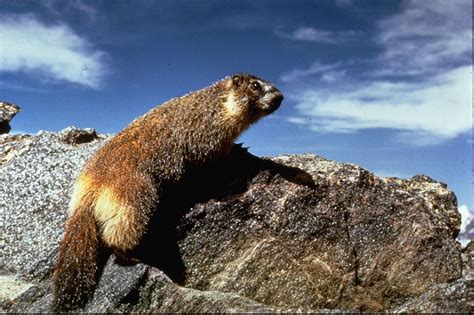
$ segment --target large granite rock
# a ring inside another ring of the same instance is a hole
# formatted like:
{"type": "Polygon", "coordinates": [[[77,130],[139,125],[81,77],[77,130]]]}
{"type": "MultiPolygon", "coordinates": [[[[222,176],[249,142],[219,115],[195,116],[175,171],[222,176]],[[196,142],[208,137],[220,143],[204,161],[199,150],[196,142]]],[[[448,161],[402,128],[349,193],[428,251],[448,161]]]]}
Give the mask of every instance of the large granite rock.
{"type": "Polygon", "coordinates": [[[0,101],[0,134],[8,133],[11,129],[10,125],[9,124],[10,122],[17,113],[20,112],[20,107],[17,105],[8,102],[2,101],[0,101]]]}
{"type": "MultiPolygon", "coordinates": [[[[339,312],[343,310],[444,312],[473,311],[472,252],[470,245],[463,251],[456,239],[460,224],[455,195],[443,184],[422,175],[410,179],[380,178],[355,165],[338,163],[313,155],[291,155],[261,160],[237,145],[231,156],[192,173],[163,200],[150,225],[149,231],[134,254],[142,263],[130,265],[111,256],[106,263],[93,300],[84,310],[94,312],[177,312],[232,312],[316,311],[339,312]]],[[[51,277],[57,256],[73,182],[82,164],[108,138],[89,130],[70,128],[59,133],[44,132],[35,136],[15,135],[0,135],[0,251],[0,310],[13,312],[48,311],[51,300],[51,277]]]]}

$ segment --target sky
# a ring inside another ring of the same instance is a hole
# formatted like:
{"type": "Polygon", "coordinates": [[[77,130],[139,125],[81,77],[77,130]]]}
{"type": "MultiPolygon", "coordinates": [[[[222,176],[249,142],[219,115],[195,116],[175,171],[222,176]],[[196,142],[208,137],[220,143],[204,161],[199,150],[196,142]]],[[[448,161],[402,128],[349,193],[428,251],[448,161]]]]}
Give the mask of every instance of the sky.
{"type": "Polygon", "coordinates": [[[12,122],[13,133],[36,133],[40,130],[58,131],[70,126],[95,128],[99,133],[116,133],[137,117],[169,99],[206,86],[234,72],[249,72],[273,83],[286,95],[280,109],[248,130],[239,140],[259,157],[291,153],[313,153],[332,160],[357,164],[381,176],[411,177],[417,174],[425,174],[448,185],[457,195],[459,205],[464,212],[474,209],[472,193],[472,2],[468,0],[414,0],[254,1],[164,1],[101,1],[48,1],[8,0],[0,2],[0,98],[17,104],[23,109],[12,122]]]}

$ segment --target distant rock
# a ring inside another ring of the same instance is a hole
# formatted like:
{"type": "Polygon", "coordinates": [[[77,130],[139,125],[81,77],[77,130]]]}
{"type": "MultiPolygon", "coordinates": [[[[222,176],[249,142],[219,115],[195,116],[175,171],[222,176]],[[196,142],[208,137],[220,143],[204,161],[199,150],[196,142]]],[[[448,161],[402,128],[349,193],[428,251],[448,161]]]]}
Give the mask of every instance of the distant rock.
{"type": "Polygon", "coordinates": [[[462,239],[469,240],[473,240],[474,238],[474,220],[470,220],[466,227],[465,231],[462,236],[462,239]]]}
{"type": "MultiPolygon", "coordinates": [[[[381,178],[356,165],[338,163],[313,155],[289,155],[261,160],[237,145],[231,156],[190,174],[176,191],[163,200],[140,246],[134,254],[142,263],[130,266],[119,261],[112,255],[105,266],[93,300],[84,310],[92,312],[241,312],[312,311],[330,312],[355,311],[472,312],[472,245],[463,250],[456,240],[461,225],[455,195],[443,184],[423,175],[411,179],[381,178]]],[[[0,235],[0,310],[11,312],[47,312],[51,301],[51,277],[57,256],[73,182],[83,162],[108,139],[92,131],[72,128],[58,133],[42,132],[35,136],[0,135],[0,225],[5,228],[0,235]]]]}
{"type": "Polygon", "coordinates": [[[60,132],[60,136],[59,140],[64,143],[72,145],[77,145],[85,143],[91,142],[98,139],[99,137],[94,129],[90,128],[83,129],[79,129],[75,127],[69,127],[60,132]]]}
{"type": "Polygon", "coordinates": [[[21,111],[19,106],[12,103],[7,102],[3,101],[0,101],[0,134],[8,133],[11,129],[9,122],[10,124],[10,122],[17,113],[21,111]]]}
{"type": "Polygon", "coordinates": [[[462,218],[461,229],[458,239],[464,242],[474,239],[474,215],[466,206],[462,206],[458,209],[461,213],[462,218]]]}

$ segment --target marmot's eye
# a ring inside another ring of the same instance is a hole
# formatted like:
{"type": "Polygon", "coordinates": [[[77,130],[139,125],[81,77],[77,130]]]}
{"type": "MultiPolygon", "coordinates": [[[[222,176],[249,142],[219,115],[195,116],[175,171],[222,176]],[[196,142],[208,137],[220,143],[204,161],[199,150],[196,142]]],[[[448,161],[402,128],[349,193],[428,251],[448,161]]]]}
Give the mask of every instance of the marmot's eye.
{"type": "Polygon", "coordinates": [[[258,92],[261,92],[262,90],[262,88],[259,82],[255,81],[251,83],[251,85],[252,89],[258,92]]]}

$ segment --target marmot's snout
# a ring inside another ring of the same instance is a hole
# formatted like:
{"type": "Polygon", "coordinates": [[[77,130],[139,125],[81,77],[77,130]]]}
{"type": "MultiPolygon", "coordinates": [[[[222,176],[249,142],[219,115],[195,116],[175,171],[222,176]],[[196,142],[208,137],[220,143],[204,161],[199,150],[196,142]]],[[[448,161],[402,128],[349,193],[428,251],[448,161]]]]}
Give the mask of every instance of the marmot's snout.
{"type": "Polygon", "coordinates": [[[278,109],[282,102],[284,98],[283,94],[279,91],[276,92],[272,94],[274,94],[273,98],[270,103],[270,107],[271,107],[273,111],[277,109],[278,109]]]}
{"type": "Polygon", "coordinates": [[[266,94],[263,98],[263,111],[267,114],[269,114],[277,110],[280,106],[284,98],[282,93],[277,89],[273,87],[272,91],[267,92],[266,94]]]}

